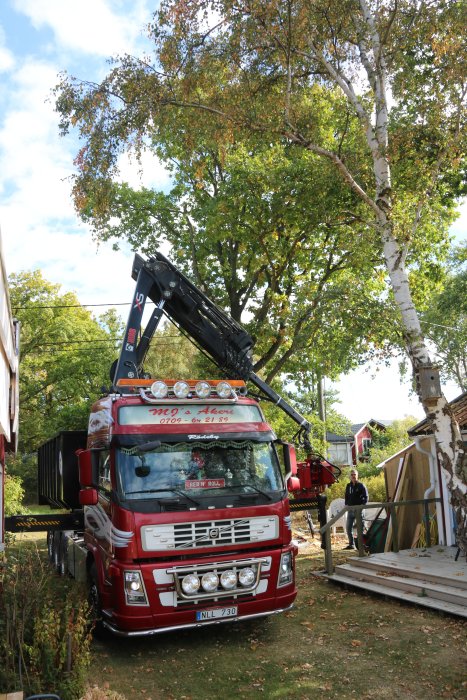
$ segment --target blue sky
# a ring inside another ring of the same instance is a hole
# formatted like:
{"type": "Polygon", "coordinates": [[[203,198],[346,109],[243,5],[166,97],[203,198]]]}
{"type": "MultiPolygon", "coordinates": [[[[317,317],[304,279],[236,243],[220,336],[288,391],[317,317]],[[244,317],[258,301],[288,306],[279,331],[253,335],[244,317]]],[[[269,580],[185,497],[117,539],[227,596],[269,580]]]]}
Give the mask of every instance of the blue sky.
{"type": "MultiPolygon", "coordinates": [[[[138,55],[149,49],[144,31],[156,6],[154,0],[0,0],[0,226],[6,266],[9,273],[40,268],[46,280],[61,284],[64,291],[74,290],[83,304],[121,303],[130,300],[134,287],[131,277],[132,253],[127,250],[116,252],[108,245],[95,246],[87,227],[78,220],[71,201],[69,177],[73,171],[73,159],[77,151],[77,142],[71,137],[59,138],[58,121],[50,97],[61,70],[94,82],[100,80],[108,69],[107,59],[113,55],[127,53],[138,55]]],[[[371,418],[390,419],[410,414],[421,417],[417,400],[408,400],[408,384],[400,385],[396,366],[389,370],[381,369],[375,373],[365,368],[344,378],[337,386],[342,398],[340,409],[353,423],[371,418]]],[[[167,173],[156,160],[147,155],[143,164],[143,182],[147,185],[168,186],[167,173]]],[[[126,160],[120,163],[122,178],[134,185],[141,181],[135,167],[126,160]]],[[[465,238],[467,226],[466,207],[454,228],[457,236],[465,238]]],[[[448,398],[452,398],[459,392],[448,387],[448,398]]]]}
{"type": "MultiPolygon", "coordinates": [[[[151,19],[155,3],[149,0],[3,0],[0,4],[0,224],[5,257],[8,272],[40,268],[45,278],[77,293],[82,303],[114,303],[127,301],[132,293],[131,267],[132,255],[126,251],[115,253],[110,245],[97,248],[88,230],[77,218],[71,201],[69,177],[73,171],[73,159],[77,151],[77,143],[73,136],[61,138],[58,132],[58,116],[54,112],[51,92],[62,70],[89,80],[101,80],[108,68],[107,59],[113,55],[126,53],[141,54],[148,47],[143,29],[151,19]]],[[[147,157],[144,170],[144,184],[167,185],[167,175],[158,162],[147,157]]],[[[140,180],[135,168],[127,161],[121,161],[122,178],[136,185],[140,180]]]]}

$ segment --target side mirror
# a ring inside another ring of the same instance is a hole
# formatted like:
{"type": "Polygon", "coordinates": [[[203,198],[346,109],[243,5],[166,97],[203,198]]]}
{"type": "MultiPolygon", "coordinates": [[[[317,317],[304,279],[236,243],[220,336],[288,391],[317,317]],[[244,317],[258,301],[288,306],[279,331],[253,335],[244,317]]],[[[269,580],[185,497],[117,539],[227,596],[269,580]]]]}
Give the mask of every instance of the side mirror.
{"type": "Polygon", "coordinates": [[[98,501],[98,491],[94,488],[87,488],[85,489],[81,489],[79,493],[79,499],[80,505],[85,506],[92,506],[97,505],[98,501]]]}
{"type": "Polygon", "coordinates": [[[97,454],[94,450],[88,449],[85,450],[81,449],[76,451],[77,459],[78,457],[79,475],[79,482],[82,487],[92,487],[97,485],[98,481],[98,471],[97,454]]]}
{"type": "Polygon", "coordinates": [[[286,472],[285,479],[287,484],[289,477],[296,477],[297,473],[297,464],[296,453],[294,445],[290,443],[283,443],[283,456],[285,467],[286,472]]]}
{"type": "Polygon", "coordinates": [[[299,478],[297,477],[291,476],[287,481],[287,490],[290,492],[296,492],[301,490],[301,483],[299,478]]]}

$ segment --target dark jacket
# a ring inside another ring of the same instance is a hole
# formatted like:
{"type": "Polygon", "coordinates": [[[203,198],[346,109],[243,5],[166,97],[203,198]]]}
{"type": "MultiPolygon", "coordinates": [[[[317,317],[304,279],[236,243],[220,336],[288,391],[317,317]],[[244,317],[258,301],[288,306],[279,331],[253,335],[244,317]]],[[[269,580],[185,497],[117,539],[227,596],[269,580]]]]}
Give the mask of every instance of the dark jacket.
{"type": "Polygon", "coordinates": [[[351,482],[349,482],[346,487],[345,494],[345,504],[350,506],[355,505],[363,505],[367,503],[368,499],[368,492],[366,486],[361,482],[358,481],[354,484],[351,482]]]}

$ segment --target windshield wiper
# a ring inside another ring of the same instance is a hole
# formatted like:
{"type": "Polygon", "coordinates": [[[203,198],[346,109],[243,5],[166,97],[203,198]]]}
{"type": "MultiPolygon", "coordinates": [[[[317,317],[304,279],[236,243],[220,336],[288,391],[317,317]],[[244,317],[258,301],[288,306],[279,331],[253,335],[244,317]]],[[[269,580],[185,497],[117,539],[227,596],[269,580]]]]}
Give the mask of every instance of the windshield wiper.
{"type": "Polygon", "coordinates": [[[198,501],[187,495],[187,494],[180,490],[168,487],[168,488],[151,489],[145,490],[141,490],[129,492],[125,492],[125,495],[146,494],[166,492],[174,493],[183,497],[190,501],[196,505],[200,505],[198,501]]]}
{"type": "MultiPolygon", "coordinates": [[[[266,492],[256,487],[249,484],[242,485],[246,488],[250,488],[251,489],[257,493],[262,495],[269,499],[267,500],[272,500],[272,496],[271,496],[266,492]]],[[[253,494],[241,493],[237,495],[241,496],[251,495],[253,494]]]]}

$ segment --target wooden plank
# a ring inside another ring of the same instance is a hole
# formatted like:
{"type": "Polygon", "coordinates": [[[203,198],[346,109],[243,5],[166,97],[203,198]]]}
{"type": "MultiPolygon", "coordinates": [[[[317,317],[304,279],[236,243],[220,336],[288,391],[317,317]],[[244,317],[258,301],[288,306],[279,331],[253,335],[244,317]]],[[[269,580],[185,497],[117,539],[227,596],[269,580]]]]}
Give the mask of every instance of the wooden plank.
{"type": "MultiPolygon", "coordinates": [[[[397,523],[398,527],[398,549],[405,549],[411,547],[413,527],[410,523],[411,519],[410,507],[406,506],[399,506],[396,510],[397,523]]],[[[413,478],[413,464],[412,453],[408,453],[407,458],[407,462],[405,472],[401,481],[399,494],[397,500],[405,501],[410,499],[410,494],[413,478]]]]}
{"type": "MultiPolygon", "coordinates": [[[[403,484],[408,463],[410,457],[410,453],[405,453],[404,457],[400,457],[397,477],[393,496],[389,500],[395,501],[400,500],[401,484],[403,484]]],[[[387,533],[384,551],[387,552],[391,550],[392,544],[392,521],[390,518],[388,525],[387,533]]]]}
{"type": "Polygon", "coordinates": [[[417,547],[418,541],[420,536],[421,528],[421,523],[418,523],[415,529],[414,535],[411,546],[411,550],[417,547]]]}

